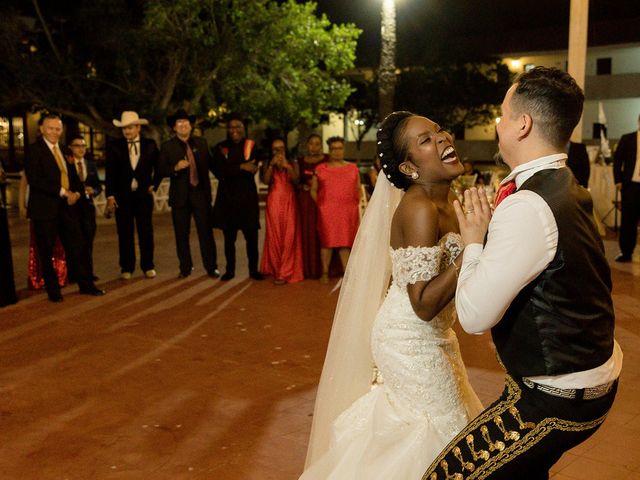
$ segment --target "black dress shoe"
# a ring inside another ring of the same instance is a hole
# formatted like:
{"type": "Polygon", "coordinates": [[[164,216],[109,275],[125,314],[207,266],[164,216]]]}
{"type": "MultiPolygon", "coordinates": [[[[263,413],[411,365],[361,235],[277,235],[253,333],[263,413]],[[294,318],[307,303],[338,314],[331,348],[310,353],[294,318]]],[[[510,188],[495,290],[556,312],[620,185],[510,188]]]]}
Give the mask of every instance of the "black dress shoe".
{"type": "Polygon", "coordinates": [[[63,300],[63,298],[60,292],[54,292],[52,293],[48,293],[49,302],[50,301],[56,303],[62,302],[63,300]]]}
{"type": "Polygon", "coordinates": [[[219,278],[220,276],[220,271],[216,268],[212,271],[208,272],[209,277],[214,278],[219,278]]]}
{"type": "Polygon", "coordinates": [[[622,254],[622,253],[615,257],[615,261],[617,262],[624,263],[628,263],[632,261],[632,259],[631,255],[622,254]]]}
{"type": "Polygon", "coordinates": [[[259,272],[250,272],[250,278],[260,281],[265,279],[265,276],[259,272]]]}
{"type": "Polygon", "coordinates": [[[231,272],[225,272],[220,278],[221,281],[227,281],[232,279],[235,277],[235,273],[231,272]]]}
{"type": "Polygon", "coordinates": [[[190,270],[189,272],[180,272],[178,276],[178,278],[186,278],[190,276],[191,274],[190,270]]]}
{"type": "Polygon", "coordinates": [[[95,285],[87,287],[83,288],[82,287],[79,291],[80,294],[95,296],[100,296],[105,295],[105,291],[98,288],[95,285]]]}

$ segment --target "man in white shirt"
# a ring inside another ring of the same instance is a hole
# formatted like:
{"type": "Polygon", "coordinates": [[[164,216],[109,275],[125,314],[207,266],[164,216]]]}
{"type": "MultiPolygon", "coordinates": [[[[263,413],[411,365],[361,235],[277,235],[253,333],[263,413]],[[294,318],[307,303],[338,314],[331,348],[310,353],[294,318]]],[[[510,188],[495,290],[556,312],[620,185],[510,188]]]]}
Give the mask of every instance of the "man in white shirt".
{"type": "Polygon", "coordinates": [[[516,191],[507,197],[498,192],[494,216],[483,192],[473,189],[465,193],[465,207],[455,204],[465,245],[456,294],[456,306],[461,324],[468,333],[480,333],[490,330],[501,362],[506,369],[505,388],[501,397],[468,425],[434,462],[423,478],[428,480],[473,474],[473,478],[510,479],[526,474],[528,479],[547,479],[549,469],[565,451],[584,441],[600,426],[613,403],[622,362],[622,353],[613,336],[614,324],[610,273],[602,243],[592,219],[592,201],[587,191],[580,187],[566,165],[565,146],[582,113],[584,97],[581,89],[569,75],[556,69],[538,67],[519,76],[505,96],[498,130],[500,154],[512,171],[502,184],[503,191],[516,191]]]}
{"type": "Polygon", "coordinates": [[[154,263],[154,244],[152,218],[154,204],[153,191],[157,189],[161,180],[157,171],[159,152],[155,141],[144,138],[141,134],[141,125],[147,125],[148,121],[133,111],[124,111],[120,120],[114,119],[113,124],[122,130],[122,137],[107,144],[105,174],[105,188],[107,200],[107,212],[115,213],[118,236],[119,258],[122,279],[127,280],[131,279],[136,263],[136,256],[134,236],[137,230],[140,255],[140,267],[146,278],[153,279],[156,275],[154,263]]]}
{"type": "MultiPolygon", "coordinates": [[[[78,206],[81,229],[87,246],[90,263],[90,268],[94,281],[97,280],[93,268],[93,245],[97,228],[96,221],[96,214],[93,199],[101,193],[102,187],[98,175],[96,164],[91,154],[87,152],[87,145],[85,140],[82,135],[76,134],[69,139],[68,145],[71,151],[71,156],[69,156],[69,163],[74,165],[80,181],[82,182],[84,189],[84,193],[78,201],[78,206]]],[[[70,269],[69,276],[72,277],[74,272],[70,269]]]]}

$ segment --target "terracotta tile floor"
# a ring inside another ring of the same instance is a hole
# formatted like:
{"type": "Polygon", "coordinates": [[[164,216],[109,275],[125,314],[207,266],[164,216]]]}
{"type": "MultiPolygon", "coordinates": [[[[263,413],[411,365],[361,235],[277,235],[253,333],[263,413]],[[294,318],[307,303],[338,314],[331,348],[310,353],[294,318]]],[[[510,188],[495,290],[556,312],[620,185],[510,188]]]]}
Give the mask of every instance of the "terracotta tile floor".
{"type": "MultiPolygon", "coordinates": [[[[337,294],[315,281],[283,286],[247,280],[243,241],[238,241],[239,276],[227,285],[207,278],[202,270],[197,245],[192,245],[196,270],[190,278],[179,281],[169,214],[155,215],[157,279],[144,280],[138,271],[130,282],[118,281],[117,248],[114,223],[100,218],[95,250],[96,271],[109,294],[101,299],[77,295],[75,285],[64,288],[65,303],[47,303],[44,294],[20,290],[20,303],[0,310],[0,480],[53,479],[240,479],[283,480],[296,479],[303,466],[317,380],[320,374],[337,294]]],[[[564,455],[551,471],[553,480],[640,479],[640,323],[640,262],[623,265],[612,264],[618,338],[626,357],[618,397],[608,420],[590,440],[564,455]]],[[[485,404],[499,396],[502,379],[488,336],[476,337],[458,333],[473,384],[485,404]]],[[[26,286],[27,223],[12,217],[11,228],[17,284],[26,286]]],[[[613,238],[606,242],[609,259],[618,252],[613,238]]],[[[223,264],[222,241],[218,236],[219,259],[223,264]]]]}

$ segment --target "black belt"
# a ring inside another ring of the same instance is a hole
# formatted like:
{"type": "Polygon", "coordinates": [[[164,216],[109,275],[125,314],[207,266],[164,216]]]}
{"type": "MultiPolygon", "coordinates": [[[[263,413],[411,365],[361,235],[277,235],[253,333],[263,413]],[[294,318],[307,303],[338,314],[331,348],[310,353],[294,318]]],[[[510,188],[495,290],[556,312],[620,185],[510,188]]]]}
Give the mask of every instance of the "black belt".
{"type": "Polygon", "coordinates": [[[531,389],[540,391],[550,395],[568,399],[587,400],[597,399],[604,396],[610,392],[616,380],[594,387],[575,389],[563,389],[542,384],[534,382],[524,377],[522,380],[525,386],[531,389]]]}

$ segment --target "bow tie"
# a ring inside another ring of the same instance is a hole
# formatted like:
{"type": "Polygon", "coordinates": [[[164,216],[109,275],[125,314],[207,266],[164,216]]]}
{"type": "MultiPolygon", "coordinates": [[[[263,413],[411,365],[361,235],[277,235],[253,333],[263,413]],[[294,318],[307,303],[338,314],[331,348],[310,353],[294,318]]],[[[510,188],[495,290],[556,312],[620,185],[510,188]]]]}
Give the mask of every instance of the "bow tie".
{"type": "Polygon", "coordinates": [[[133,144],[140,143],[140,141],[138,140],[130,140],[126,142],[129,144],[133,144]]]}

